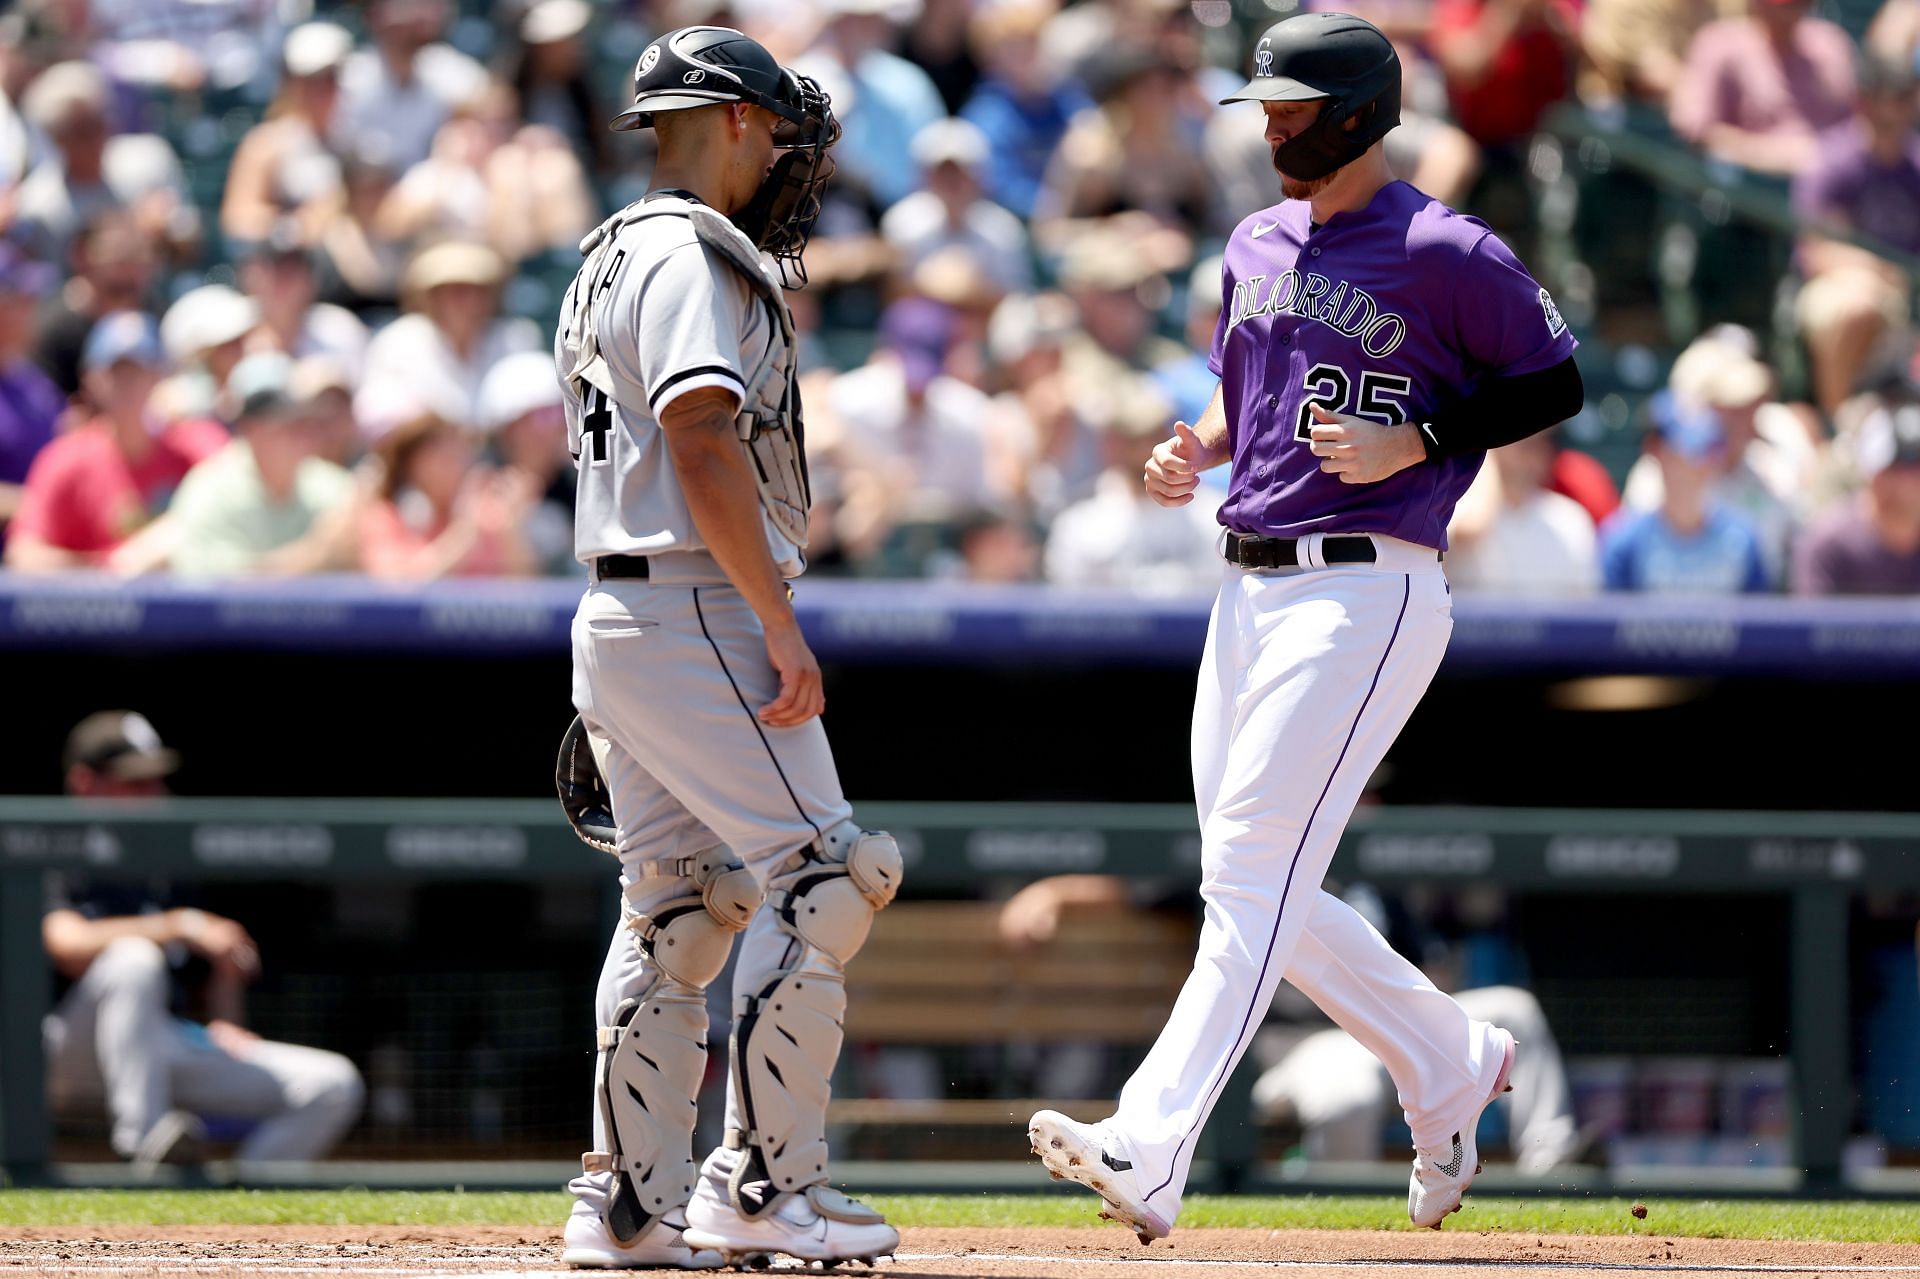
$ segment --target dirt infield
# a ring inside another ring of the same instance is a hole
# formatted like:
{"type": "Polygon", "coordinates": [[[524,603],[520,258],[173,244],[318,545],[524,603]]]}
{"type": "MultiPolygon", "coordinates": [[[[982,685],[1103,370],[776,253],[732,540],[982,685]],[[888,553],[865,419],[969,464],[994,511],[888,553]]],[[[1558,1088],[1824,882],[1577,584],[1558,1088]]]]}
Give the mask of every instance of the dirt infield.
{"type": "MultiPolygon", "coordinates": [[[[1234,1274],[1270,1270],[1295,1277],[1438,1276],[1521,1271],[1555,1279],[1628,1273],[1783,1275],[1920,1274],[1920,1246],[1758,1242],[1644,1236],[1607,1238],[1503,1233],[1216,1230],[1181,1231],[1173,1239],[1142,1248],[1119,1229],[928,1229],[908,1229],[898,1258],[879,1267],[886,1274],[933,1279],[1226,1279],[1234,1274]]],[[[358,1276],[446,1277],[569,1274],[558,1266],[558,1232],[496,1227],[460,1228],[264,1226],[240,1228],[177,1227],[76,1230],[29,1229],[0,1232],[0,1279],[50,1279],[54,1276],[138,1275],[164,1279],[271,1275],[283,1279],[351,1279],[358,1276]]]]}

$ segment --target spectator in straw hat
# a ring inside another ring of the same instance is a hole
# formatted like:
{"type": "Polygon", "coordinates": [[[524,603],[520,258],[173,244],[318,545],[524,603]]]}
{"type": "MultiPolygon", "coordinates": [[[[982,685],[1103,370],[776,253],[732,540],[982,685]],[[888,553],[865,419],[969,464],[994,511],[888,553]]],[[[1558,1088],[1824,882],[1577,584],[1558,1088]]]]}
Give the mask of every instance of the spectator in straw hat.
{"type": "Polygon", "coordinates": [[[1066,352],[1067,371],[1075,394],[1089,403],[1103,402],[1130,374],[1177,362],[1186,351],[1156,332],[1154,316],[1169,294],[1163,266],[1155,262],[1135,241],[1116,231],[1106,229],[1077,238],[1059,269],[1061,284],[1080,312],[1083,332],[1069,340],[1066,352]]]}
{"type": "Polygon", "coordinates": [[[470,429],[485,417],[480,395],[486,372],[508,355],[540,347],[538,329],[529,321],[497,317],[498,294],[506,273],[504,261],[491,247],[473,242],[448,240],[419,252],[408,266],[402,283],[407,313],[379,331],[369,344],[364,381],[357,401],[363,426],[376,433],[424,410],[470,429]]]}

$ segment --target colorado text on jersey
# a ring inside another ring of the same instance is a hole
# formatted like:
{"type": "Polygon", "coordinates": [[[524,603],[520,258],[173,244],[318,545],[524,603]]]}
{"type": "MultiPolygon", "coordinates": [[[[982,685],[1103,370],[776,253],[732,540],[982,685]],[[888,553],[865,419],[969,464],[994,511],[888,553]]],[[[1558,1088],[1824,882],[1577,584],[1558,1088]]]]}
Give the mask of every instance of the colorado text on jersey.
{"type": "Polygon", "coordinates": [[[1263,300],[1259,293],[1268,276],[1252,276],[1235,284],[1228,324],[1228,332],[1248,318],[1285,312],[1320,321],[1345,336],[1357,338],[1368,355],[1381,359],[1396,350],[1407,335],[1407,323],[1399,313],[1381,313],[1374,298],[1366,291],[1316,273],[1303,273],[1291,268],[1275,277],[1263,300]]]}

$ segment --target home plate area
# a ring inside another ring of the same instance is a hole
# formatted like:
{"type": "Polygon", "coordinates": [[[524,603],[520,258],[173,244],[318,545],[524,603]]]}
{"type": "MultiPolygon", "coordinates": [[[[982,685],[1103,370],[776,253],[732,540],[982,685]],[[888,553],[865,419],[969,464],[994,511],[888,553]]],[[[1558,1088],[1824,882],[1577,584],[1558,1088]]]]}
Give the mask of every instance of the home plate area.
{"type": "MultiPolygon", "coordinates": [[[[1195,1229],[1145,1248],[1117,1229],[925,1229],[906,1230],[899,1255],[873,1268],[881,1274],[943,1279],[1219,1279],[1261,1269],[1294,1277],[1425,1276],[1524,1273],[1552,1277],[1642,1272],[1657,1274],[1797,1275],[1920,1274],[1920,1246],[1668,1238],[1656,1234],[1609,1238],[1508,1233],[1195,1229]]],[[[0,1232],[0,1279],[129,1274],[204,1279],[246,1275],[340,1279],[363,1275],[402,1275],[416,1278],[580,1275],[558,1266],[558,1233],[495,1226],[469,1228],[258,1226],[28,1229],[0,1232]]],[[[867,1268],[854,1264],[840,1273],[861,1274],[867,1268]]]]}

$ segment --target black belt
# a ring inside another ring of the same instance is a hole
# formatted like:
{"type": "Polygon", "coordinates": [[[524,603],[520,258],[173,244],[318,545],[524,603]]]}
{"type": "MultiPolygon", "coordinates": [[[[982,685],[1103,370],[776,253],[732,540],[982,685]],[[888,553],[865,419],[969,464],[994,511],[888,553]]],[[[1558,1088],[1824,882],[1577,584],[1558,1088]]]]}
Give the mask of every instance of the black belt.
{"type": "MultiPolygon", "coordinates": [[[[1258,569],[1292,568],[1301,566],[1299,550],[1300,539],[1281,537],[1256,537],[1229,531],[1226,536],[1225,557],[1229,562],[1242,567],[1258,569]]],[[[1378,556],[1372,539],[1365,535],[1329,535],[1322,540],[1321,561],[1327,564],[1374,563],[1378,556]]]]}
{"type": "Polygon", "coordinates": [[[595,580],[631,579],[645,580],[650,577],[649,560],[644,556],[617,554],[598,557],[594,561],[595,580]]]}

